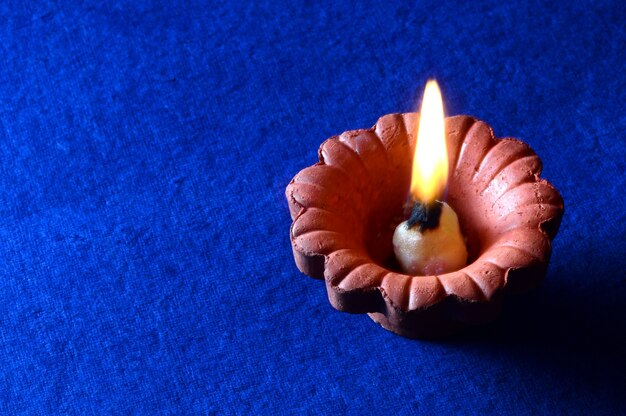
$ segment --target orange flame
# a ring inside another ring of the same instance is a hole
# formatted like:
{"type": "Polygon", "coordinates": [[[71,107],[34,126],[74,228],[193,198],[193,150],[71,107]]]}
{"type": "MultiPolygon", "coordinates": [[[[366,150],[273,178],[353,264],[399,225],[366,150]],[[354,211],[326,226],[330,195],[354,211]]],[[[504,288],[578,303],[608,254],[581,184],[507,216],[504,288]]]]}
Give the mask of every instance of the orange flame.
{"type": "Polygon", "coordinates": [[[448,162],[445,138],[444,115],[442,99],[440,90],[435,80],[429,80],[426,85],[423,97],[414,156],[410,191],[413,199],[425,203],[430,203],[442,197],[446,187],[448,176],[448,162]]]}

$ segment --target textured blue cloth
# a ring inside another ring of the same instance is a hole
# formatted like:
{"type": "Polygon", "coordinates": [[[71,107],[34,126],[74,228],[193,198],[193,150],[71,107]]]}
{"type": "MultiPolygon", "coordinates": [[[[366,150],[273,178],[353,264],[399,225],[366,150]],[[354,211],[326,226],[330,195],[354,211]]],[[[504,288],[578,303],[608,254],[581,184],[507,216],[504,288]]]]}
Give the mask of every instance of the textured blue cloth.
{"type": "Polygon", "coordinates": [[[322,7],[308,2],[143,2],[3,2],[0,6],[0,295],[0,414],[32,415],[171,414],[323,414],[344,415],[465,414],[624,414],[626,410],[626,213],[626,75],[626,8],[622,1],[520,2],[330,2],[322,7]],[[561,191],[567,207],[546,280],[535,293],[508,299],[500,319],[491,325],[445,341],[411,341],[384,331],[365,316],[339,313],[327,303],[324,284],[301,275],[294,265],[289,240],[290,220],[283,189],[299,170],[315,162],[320,142],[345,130],[370,126],[383,114],[414,110],[427,77],[439,79],[449,114],[469,114],[489,122],[498,136],[518,137],[529,143],[544,161],[544,176],[561,191]]]}

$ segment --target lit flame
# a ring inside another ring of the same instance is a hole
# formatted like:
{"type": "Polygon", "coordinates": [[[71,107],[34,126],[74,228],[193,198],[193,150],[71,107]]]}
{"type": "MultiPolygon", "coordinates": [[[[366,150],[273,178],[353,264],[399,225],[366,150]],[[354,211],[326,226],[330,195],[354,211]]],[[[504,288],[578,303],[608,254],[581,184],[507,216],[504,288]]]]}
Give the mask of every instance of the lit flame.
{"type": "Polygon", "coordinates": [[[445,138],[444,117],[442,98],[437,82],[433,80],[429,80],[426,85],[423,97],[414,156],[410,191],[413,199],[425,203],[429,203],[443,196],[447,182],[448,170],[448,162],[445,138]]]}

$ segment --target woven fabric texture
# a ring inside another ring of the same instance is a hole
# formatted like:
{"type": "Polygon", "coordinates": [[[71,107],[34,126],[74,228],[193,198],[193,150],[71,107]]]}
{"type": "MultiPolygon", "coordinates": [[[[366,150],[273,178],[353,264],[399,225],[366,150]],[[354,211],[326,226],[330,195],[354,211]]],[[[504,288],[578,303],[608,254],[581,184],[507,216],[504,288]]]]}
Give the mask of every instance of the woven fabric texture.
{"type": "Polygon", "coordinates": [[[518,1],[316,2],[9,1],[0,4],[0,283],[0,413],[10,415],[328,414],[341,415],[484,414],[626,414],[626,277],[626,107],[626,8],[623,1],[518,1]],[[284,190],[293,175],[317,160],[317,148],[326,138],[346,130],[370,127],[383,114],[415,110],[427,78],[439,79],[448,114],[469,114],[490,123],[498,137],[516,137],[528,142],[544,162],[543,174],[564,196],[566,210],[545,281],[534,293],[509,298],[498,321],[442,341],[413,341],[388,333],[365,316],[336,312],[327,301],[324,284],[300,274],[293,261],[289,237],[290,220],[284,190]]]}

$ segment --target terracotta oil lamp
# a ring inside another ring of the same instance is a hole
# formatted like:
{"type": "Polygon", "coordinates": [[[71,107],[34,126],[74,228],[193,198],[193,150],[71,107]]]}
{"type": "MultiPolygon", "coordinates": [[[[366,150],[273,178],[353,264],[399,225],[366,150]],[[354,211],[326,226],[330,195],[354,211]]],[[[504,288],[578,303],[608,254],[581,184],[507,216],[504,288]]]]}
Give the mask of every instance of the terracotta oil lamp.
{"type": "MultiPolygon", "coordinates": [[[[557,233],[564,210],[563,199],[552,185],[540,177],[541,161],[528,145],[516,139],[497,139],[487,124],[468,116],[447,117],[442,123],[445,141],[446,183],[437,185],[434,198],[444,199],[456,217],[467,258],[460,264],[437,260],[436,256],[442,249],[432,250],[436,259],[433,267],[407,271],[394,247],[394,233],[399,224],[406,221],[416,198],[412,188],[417,131],[421,120],[418,113],[383,115],[372,128],[348,131],[328,139],[319,148],[319,161],[299,172],[287,186],[286,194],[292,219],[290,234],[295,262],[302,273],[325,281],[329,300],[336,309],[351,313],[365,313],[386,329],[410,338],[429,338],[451,334],[465,325],[485,323],[497,317],[505,292],[523,292],[536,287],[545,275],[551,253],[551,241],[557,233]]],[[[418,258],[423,259],[423,245],[418,258]]]]}

